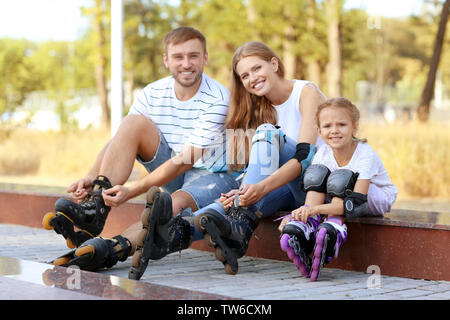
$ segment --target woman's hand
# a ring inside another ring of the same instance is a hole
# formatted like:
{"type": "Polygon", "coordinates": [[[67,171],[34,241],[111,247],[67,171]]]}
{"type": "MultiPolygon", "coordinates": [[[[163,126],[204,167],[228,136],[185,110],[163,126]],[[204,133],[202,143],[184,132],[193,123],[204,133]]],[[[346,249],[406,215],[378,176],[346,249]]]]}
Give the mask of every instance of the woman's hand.
{"type": "Polygon", "coordinates": [[[247,184],[239,193],[239,205],[244,206],[248,206],[253,204],[260,200],[261,198],[265,196],[264,189],[261,185],[262,184],[247,184]]]}
{"type": "Polygon", "coordinates": [[[120,205],[128,200],[132,197],[130,189],[122,185],[117,185],[110,188],[102,191],[102,195],[105,203],[108,206],[112,207],[116,207],[120,205]]]}

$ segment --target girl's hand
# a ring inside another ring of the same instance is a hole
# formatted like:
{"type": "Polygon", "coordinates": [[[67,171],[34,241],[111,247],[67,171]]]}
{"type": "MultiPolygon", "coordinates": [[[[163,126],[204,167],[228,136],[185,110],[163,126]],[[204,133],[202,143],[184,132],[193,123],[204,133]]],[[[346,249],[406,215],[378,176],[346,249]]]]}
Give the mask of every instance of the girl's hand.
{"type": "Polygon", "coordinates": [[[278,228],[278,229],[281,234],[284,227],[288,222],[292,220],[292,217],[288,216],[283,219],[282,220],[278,228]]]}
{"type": "Polygon", "coordinates": [[[310,207],[306,205],[304,205],[292,211],[292,217],[296,220],[302,221],[302,222],[306,223],[309,216],[313,216],[319,213],[315,207],[310,207]]]}

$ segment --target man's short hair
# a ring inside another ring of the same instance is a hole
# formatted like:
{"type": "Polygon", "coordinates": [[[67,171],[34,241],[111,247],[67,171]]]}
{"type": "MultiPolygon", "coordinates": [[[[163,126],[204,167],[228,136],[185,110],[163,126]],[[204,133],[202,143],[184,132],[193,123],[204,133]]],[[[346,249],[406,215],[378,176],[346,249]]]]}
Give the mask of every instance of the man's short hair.
{"type": "Polygon", "coordinates": [[[205,53],[207,52],[206,47],[206,39],[203,34],[199,31],[191,27],[180,27],[173,30],[166,35],[164,39],[164,51],[167,55],[167,49],[170,44],[175,45],[194,39],[198,39],[201,41],[205,53]]]}

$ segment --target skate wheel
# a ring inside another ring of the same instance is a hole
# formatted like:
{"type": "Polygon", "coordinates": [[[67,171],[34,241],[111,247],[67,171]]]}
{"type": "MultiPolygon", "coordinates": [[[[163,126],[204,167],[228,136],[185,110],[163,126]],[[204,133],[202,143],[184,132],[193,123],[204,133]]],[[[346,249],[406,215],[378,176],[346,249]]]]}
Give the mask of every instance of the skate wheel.
{"type": "Polygon", "coordinates": [[[148,231],[146,230],[148,229],[142,229],[138,235],[136,239],[136,245],[140,247],[143,247],[144,245],[144,241],[148,231]]]}
{"type": "Polygon", "coordinates": [[[287,250],[287,254],[290,260],[294,260],[295,256],[296,258],[295,252],[293,248],[289,247],[287,250]]]}
{"type": "Polygon", "coordinates": [[[68,248],[73,249],[77,247],[70,239],[71,238],[67,238],[66,240],[66,244],[68,248]]]}
{"type": "Polygon", "coordinates": [[[141,216],[141,221],[143,225],[143,227],[148,228],[149,225],[148,220],[151,210],[150,208],[145,208],[141,216]]]}
{"type": "Polygon", "coordinates": [[[146,198],[146,202],[151,205],[154,201],[154,195],[157,193],[161,193],[161,189],[159,187],[155,186],[152,186],[147,193],[146,198]]]}
{"type": "Polygon", "coordinates": [[[215,247],[216,244],[212,239],[211,235],[207,234],[204,235],[204,240],[205,240],[207,245],[210,247],[215,247]]]}
{"type": "Polygon", "coordinates": [[[65,256],[63,257],[62,257],[55,259],[52,263],[57,266],[61,266],[66,264],[71,260],[70,257],[65,256]]]}
{"type": "Polygon", "coordinates": [[[238,270],[238,267],[237,266],[233,266],[227,263],[223,266],[225,266],[225,272],[230,275],[234,275],[237,274],[238,270]]]}
{"type": "Polygon", "coordinates": [[[138,268],[140,264],[140,260],[142,255],[142,250],[136,250],[136,251],[133,256],[132,259],[132,266],[136,268],[138,268]]]}
{"type": "Polygon", "coordinates": [[[88,245],[79,248],[75,251],[75,255],[79,257],[84,255],[93,254],[95,253],[95,249],[92,245],[88,245]]]}
{"type": "Polygon", "coordinates": [[[204,233],[205,232],[205,228],[204,226],[208,220],[208,219],[205,215],[201,214],[199,216],[198,215],[194,221],[194,224],[197,230],[198,230],[204,233]]]}
{"type": "Polygon", "coordinates": [[[224,257],[222,249],[220,247],[216,247],[215,249],[215,253],[216,259],[222,262],[226,261],[225,260],[225,257],[224,257]]]}
{"type": "Polygon", "coordinates": [[[280,246],[283,251],[287,252],[287,251],[289,247],[289,241],[290,237],[287,233],[283,234],[280,240],[280,246]]]}
{"type": "Polygon", "coordinates": [[[50,223],[52,219],[56,217],[56,214],[52,212],[48,212],[50,213],[45,214],[43,218],[42,223],[43,227],[47,230],[51,230],[55,228],[50,224],[50,223]]]}

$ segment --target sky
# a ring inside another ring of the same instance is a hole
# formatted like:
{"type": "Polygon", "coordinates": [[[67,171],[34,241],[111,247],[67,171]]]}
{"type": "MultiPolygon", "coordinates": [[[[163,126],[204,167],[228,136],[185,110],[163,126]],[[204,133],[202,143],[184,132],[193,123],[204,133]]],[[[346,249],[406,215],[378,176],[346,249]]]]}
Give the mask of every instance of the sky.
{"type": "MultiPolygon", "coordinates": [[[[74,40],[80,36],[88,24],[87,18],[81,15],[80,7],[85,6],[90,6],[94,0],[0,0],[0,37],[24,38],[36,41],[55,40],[74,40]]],[[[392,17],[406,16],[412,13],[418,13],[421,9],[422,0],[347,0],[345,4],[345,8],[360,8],[367,11],[370,15],[392,17]]]]}

